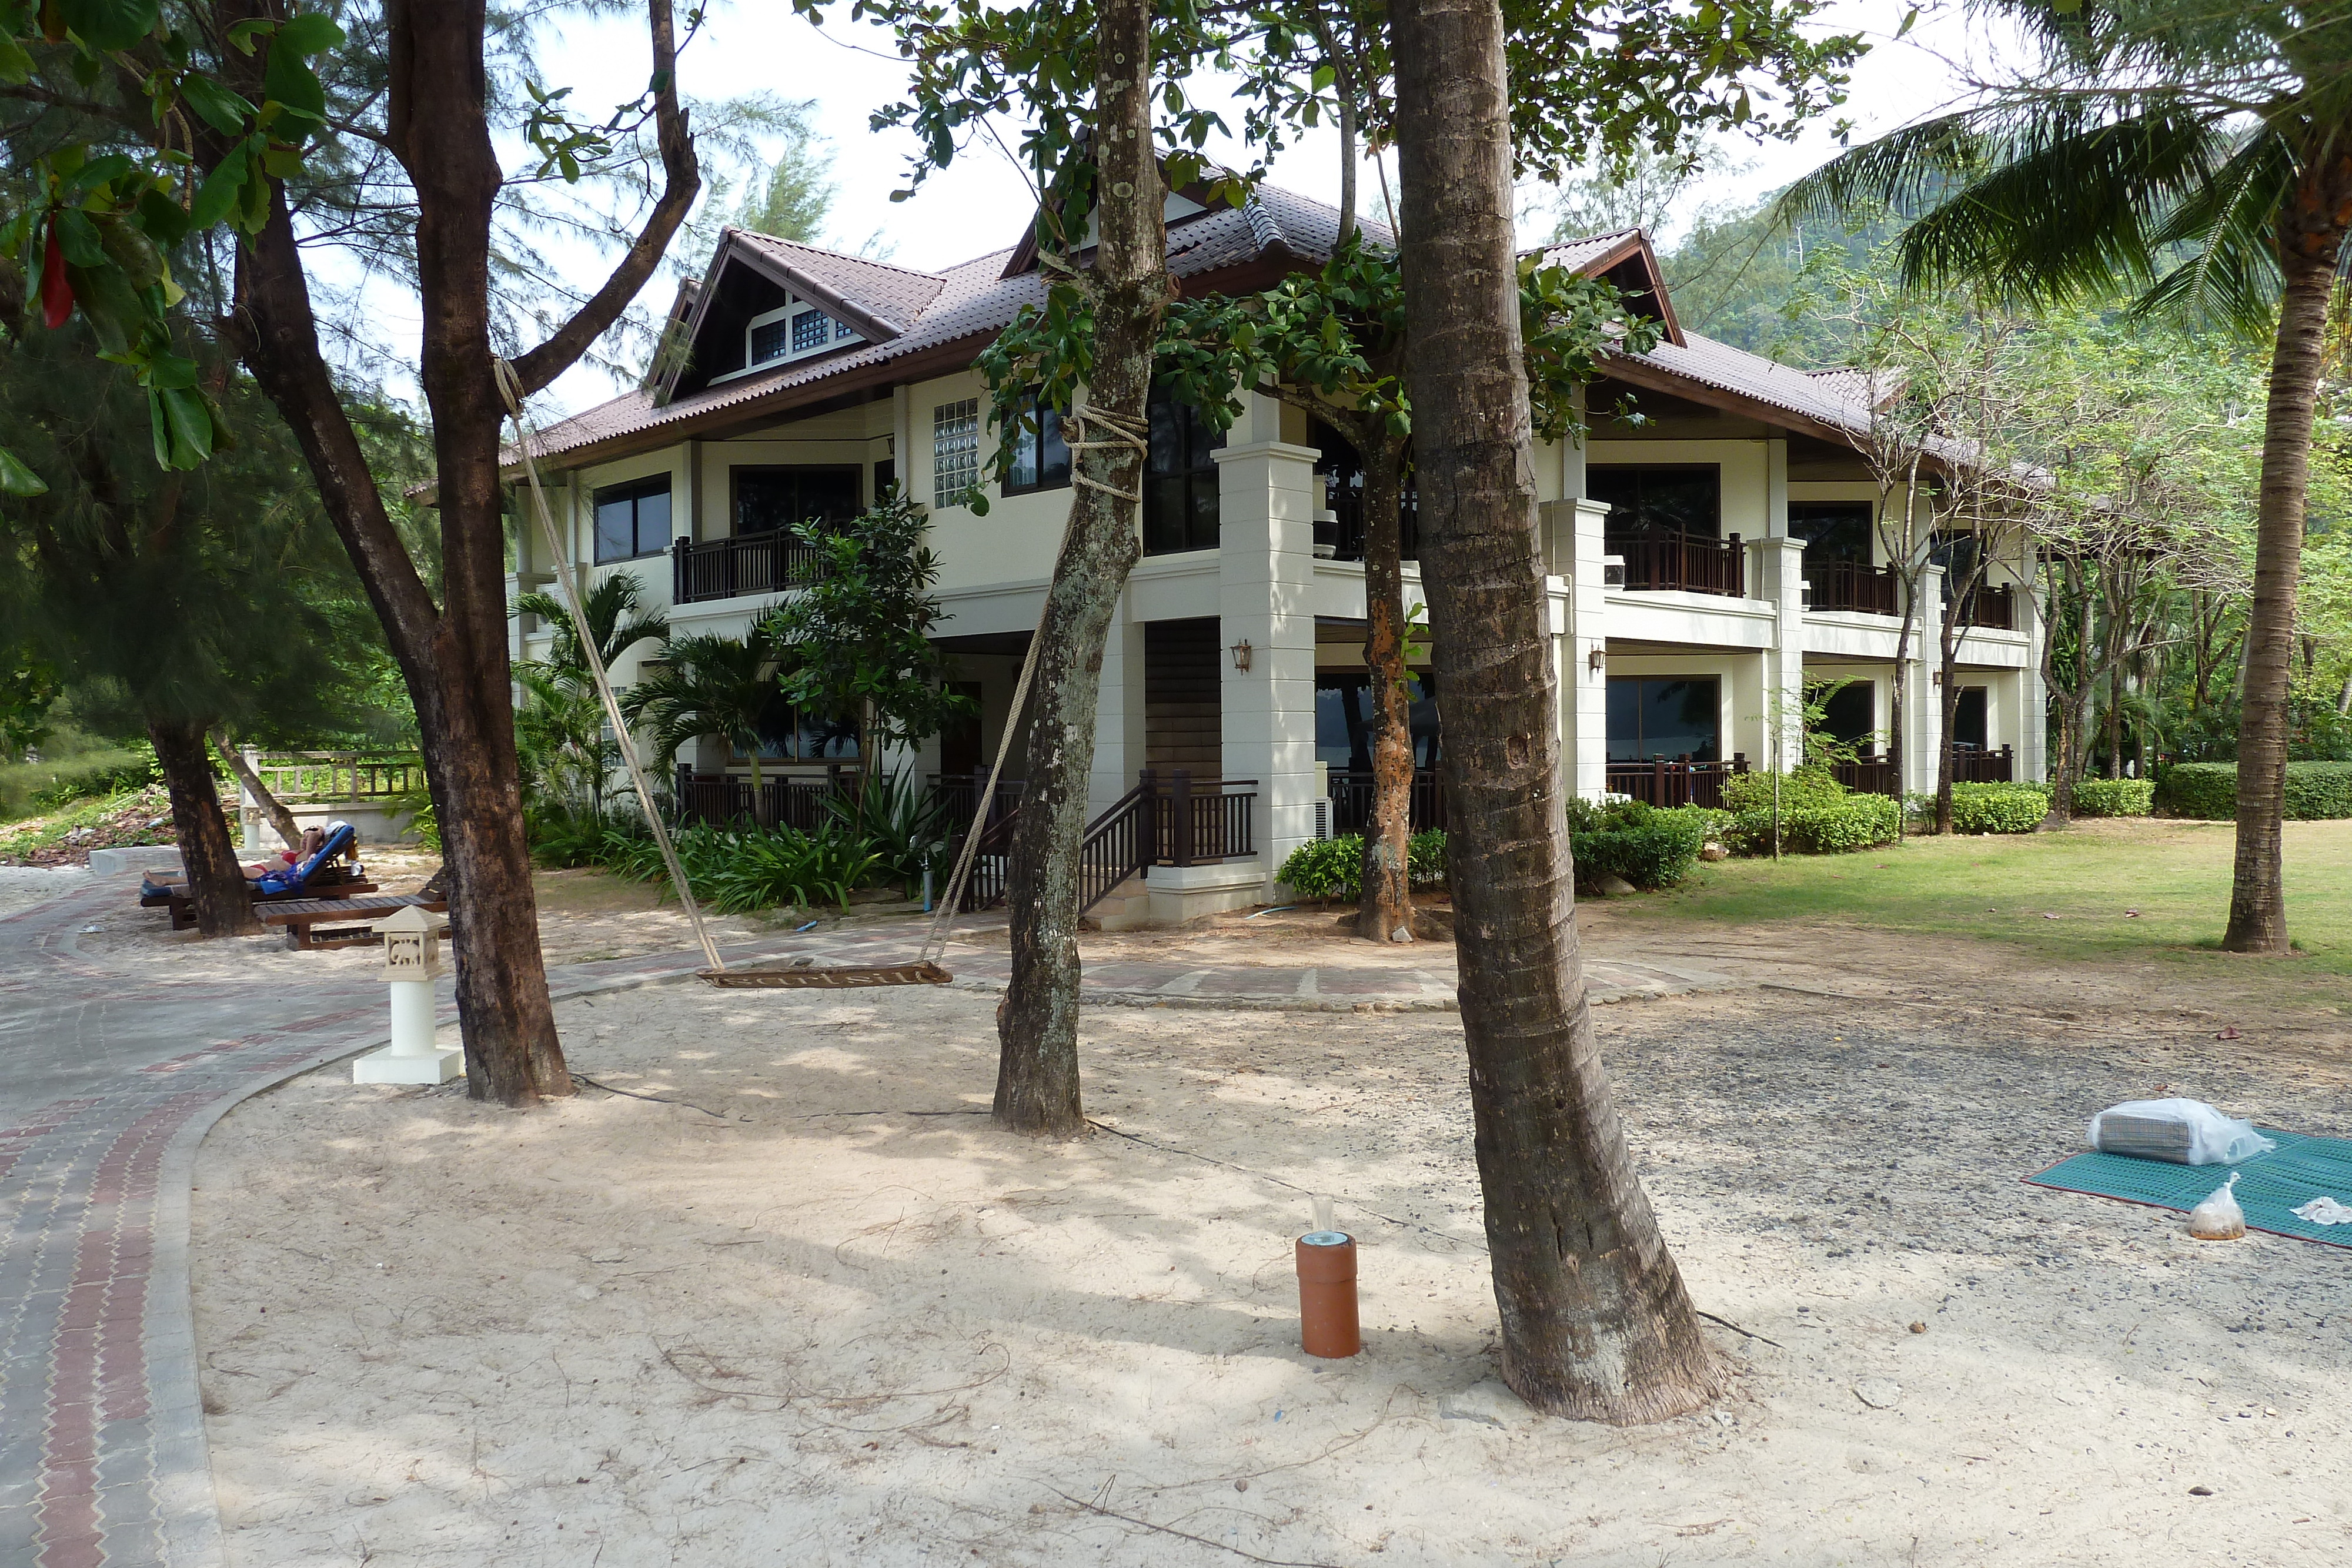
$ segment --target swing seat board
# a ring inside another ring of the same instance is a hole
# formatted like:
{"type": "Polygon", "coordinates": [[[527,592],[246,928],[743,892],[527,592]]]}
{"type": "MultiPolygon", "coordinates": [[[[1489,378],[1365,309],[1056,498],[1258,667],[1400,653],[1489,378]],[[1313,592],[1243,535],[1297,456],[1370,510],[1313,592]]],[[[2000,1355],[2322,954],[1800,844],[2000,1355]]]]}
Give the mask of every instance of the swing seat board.
{"type": "Polygon", "coordinates": [[[706,969],[696,972],[706,984],[723,988],[842,988],[880,986],[950,984],[954,977],[937,964],[926,961],[897,966],[864,966],[813,967],[778,969],[706,969]]]}

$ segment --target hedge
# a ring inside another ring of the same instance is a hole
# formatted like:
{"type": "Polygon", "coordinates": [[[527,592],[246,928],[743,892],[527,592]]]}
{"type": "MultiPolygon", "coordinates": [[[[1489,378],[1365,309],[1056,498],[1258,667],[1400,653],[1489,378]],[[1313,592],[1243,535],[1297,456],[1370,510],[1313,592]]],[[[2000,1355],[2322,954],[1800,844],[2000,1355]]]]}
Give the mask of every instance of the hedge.
{"type": "MultiPolygon", "coordinates": [[[[2224,821],[2236,817],[2236,763],[2178,763],[2160,768],[2154,784],[2154,806],[2160,815],[2224,821]]],[[[2291,761],[2285,766],[2284,816],[2290,820],[2325,820],[2352,818],[2352,763],[2330,761],[2291,761]]]]}
{"type": "Polygon", "coordinates": [[[2156,786],[2151,779],[2083,779],[2074,785],[2074,811],[2079,817],[2147,816],[2151,814],[2156,786]]]}
{"type": "MultiPolygon", "coordinates": [[[[1848,798],[1848,792],[1826,768],[1801,768],[1780,778],[1780,803],[1784,811],[1832,805],[1848,798]]],[[[1722,789],[1723,808],[1737,816],[1756,810],[1769,812],[1774,798],[1774,774],[1766,771],[1732,775],[1725,779],[1722,789]]]]}
{"type": "Polygon", "coordinates": [[[2019,834],[2033,832],[2047,815],[2051,798],[2041,787],[2017,783],[1954,783],[1952,831],[1965,834],[2019,834]]]}
{"type": "Polygon", "coordinates": [[[1570,833],[1577,887],[1589,892],[1605,876],[1617,876],[1637,887],[1654,890],[1675,886],[1696,866],[1713,813],[1696,806],[1661,810],[1638,802],[1619,802],[1600,809],[1580,800],[1570,817],[1572,831],[1580,821],[1591,824],[1570,833]]]}
{"type": "MultiPolygon", "coordinates": [[[[1894,841],[1899,828],[1900,808],[1893,798],[1874,794],[1851,794],[1827,803],[1801,806],[1783,810],[1780,846],[1784,852],[1822,853],[1851,852],[1894,841]]],[[[1772,813],[1768,807],[1735,814],[1724,840],[1733,852],[1752,855],[1770,854],[1772,848],[1772,813]]]]}

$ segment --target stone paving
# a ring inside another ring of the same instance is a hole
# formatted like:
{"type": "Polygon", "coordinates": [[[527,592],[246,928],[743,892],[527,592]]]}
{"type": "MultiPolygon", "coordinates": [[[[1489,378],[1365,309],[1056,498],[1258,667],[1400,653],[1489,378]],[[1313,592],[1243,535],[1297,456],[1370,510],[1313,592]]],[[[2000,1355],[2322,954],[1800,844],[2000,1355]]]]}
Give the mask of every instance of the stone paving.
{"type": "MultiPolygon", "coordinates": [[[[79,926],[134,896],[127,878],[94,879],[71,894],[0,918],[0,1568],[216,1568],[223,1550],[198,1394],[188,1291],[187,1215],[195,1146],[216,1120],[241,1099],[383,1039],[385,993],[369,976],[327,973],[299,993],[171,981],[167,967],[127,972],[93,963],[74,946],[79,926]]],[[[1087,997],[1098,1004],[1346,1009],[1451,1009],[1451,949],[1412,969],[1123,960],[1087,967],[1087,997]]],[[[823,963],[904,962],[920,935],[911,925],[844,928],[725,949],[730,963],[806,953],[823,963]]],[[[699,956],[668,953],[554,968],[550,982],[560,997],[690,977],[699,956]]],[[[1590,963],[1596,1002],[1729,984],[1720,976],[1594,957],[1590,963]]],[[[1010,958],[1003,951],[958,949],[950,957],[960,986],[1002,989],[1010,958]]]]}

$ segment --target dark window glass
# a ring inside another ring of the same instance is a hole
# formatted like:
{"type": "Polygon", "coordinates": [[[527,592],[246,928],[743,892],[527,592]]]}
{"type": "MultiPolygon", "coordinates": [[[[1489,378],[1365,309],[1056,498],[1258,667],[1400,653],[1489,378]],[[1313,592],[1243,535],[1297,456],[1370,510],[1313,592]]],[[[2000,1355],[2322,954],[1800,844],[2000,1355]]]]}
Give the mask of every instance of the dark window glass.
{"type": "Polygon", "coordinates": [[[664,477],[600,489],[594,493],[595,533],[595,560],[601,564],[666,551],[671,544],[669,478],[664,477]]]}
{"type": "Polygon", "coordinates": [[[786,353],[790,323],[786,319],[780,319],[756,326],[751,330],[751,362],[756,365],[782,357],[786,353]]]}
{"type": "Polygon", "coordinates": [[[1958,693],[1952,737],[1953,743],[1957,747],[1981,751],[1989,748],[1987,689],[1980,686],[1964,687],[1958,693]]]}
{"type": "Polygon", "coordinates": [[[1868,502],[1811,502],[1790,504],[1788,509],[1790,536],[1805,541],[1804,559],[1808,563],[1843,562],[1869,565],[1874,560],[1872,507],[1868,502]]]}
{"type": "Polygon", "coordinates": [[[1829,695],[1823,705],[1822,729],[1841,742],[1865,746],[1875,741],[1875,685],[1868,680],[1857,680],[1844,685],[1829,695]]]}
{"type": "Polygon", "coordinates": [[[824,346],[831,339],[831,319],[818,311],[806,309],[792,318],[792,348],[793,352],[803,352],[824,346]]]}
{"type": "Polygon", "coordinates": [[[872,493],[877,504],[895,491],[897,486],[895,458],[886,458],[872,464],[872,493]]]}
{"type": "Polygon", "coordinates": [[[1978,570],[1979,542],[1973,533],[1938,533],[1931,546],[1930,558],[1933,564],[1943,569],[1943,598],[1948,605],[1965,582],[1982,583],[1972,576],[1978,570]]]}
{"type": "Polygon", "coordinates": [[[735,507],[734,532],[740,536],[787,529],[813,518],[838,524],[856,517],[861,509],[860,486],[861,470],[856,465],[806,465],[755,468],[742,467],[733,470],[735,507]]]}
{"type": "Polygon", "coordinates": [[[1647,761],[1655,758],[1714,761],[1720,758],[1719,681],[1714,677],[1612,679],[1608,682],[1608,756],[1614,761],[1647,761]]]}
{"type": "Polygon", "coordinates": [[[1066,486],[1070,483],[1070,456],[1063,432],[1061,413],[1050,407],[1040,407],[1034,396],[1026,399],[1015,422],[1007,427],[1003,437],[1013,447],[1013,458],[1002,488],[1005,496],[1066,486]]]}
{"type": "Polygon", "coordinates": [[[1143,491],[1143,550],[1150,554],[1214,549],[1219,543],[1218,479],[1212,452],[1223,444],[1223,438],[1196,411],[1170,398],[1162,389],[1154,388],[1149,407],[1150,434],[1143,491]]]}
{"type": "Polygon", "coordinates": [[[1587,468],[1587,497],[1612,507],[1604,526],[1604,543],[1680,535],[1710,540],[1721,538],[1721,484],[1719,465],[1595,465],[1587,468]]]}

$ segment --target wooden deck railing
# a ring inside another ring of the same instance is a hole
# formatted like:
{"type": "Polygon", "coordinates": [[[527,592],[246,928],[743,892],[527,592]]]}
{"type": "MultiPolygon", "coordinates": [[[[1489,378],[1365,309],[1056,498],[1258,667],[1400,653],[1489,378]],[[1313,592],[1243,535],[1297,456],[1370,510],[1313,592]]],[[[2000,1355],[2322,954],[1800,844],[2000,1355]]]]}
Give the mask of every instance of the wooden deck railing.
{"type": "Polygon", "coordinates": [[[1960,598],[1957,605],[1947,607],[1962,624],[1989,629],[2015,630],[2015,595],[2012,586],[1979,584],[1960,598]]]}
{"type": "Polygon", "coordinates": [[[1606,789],[1660,809],[1694,805],[1722,809],[1724,779],[1749,769],[1745,754],[1736,754],[1730,760],[1694,760],[1686,756],[1673,759],[1661,758],[1642,761],[1612,759],[1605,764],[1606,789]]]}
{"type": "Polygon", "coordinates": [[[1737,597],[1746,596],[1745,551],[1740,537],[1736,534],[1722,541],[1672,533],[1608,541],[1607,549],[1623,559],[1623,588],[1629,591],[1678,591],[1737,597]]]}
{"type": "MultiPolygon", "coordinates": [[[[1376,783],[1371,770],[1334,770],[1328,774],[1329,831],[1336,835],[1368,831],[1372,819],[1376,783]]],[[[1409,832],[1442,830],[1447,825],[1446,799],[1442,778],[1436,769],[1415,768],[1409,804],[1409,832]]]]}
{"type": "Polygon", "coordinates": [[[1847,612],[1893,616],[1899,613],[1899,588],[1897,575],[1892,569],[1849,561],[1831,560],[1806,564],[1801,574],[1811,590],[1809,610],[1819,612],[1847,612]]]}
{"type": "Polygon", "coordinates": [[[776,592],[808,583],[824,570],[825,556],[803,545],[788,530],[775,530],[704,541],[679,538],[673,545],[673,602],[680,604],[776,592]]]}
{"type": "Polygon", "coordinates": [[[774,775],[763,777],[756,790],[749,778],[720,774],[698,775],[685,764],[678,767],[675,785],[676,808],[680,822],[724,827],[749,824],[767,829],[785,826],[806,831],[816,830],[829,818],[829,800],[855,789],[855,770],[830,764],[824,775],[774,775]]]}
{"type": "MultiPolygon", "coordinates": [[[[1080,911],[1085,912],[1129,878],[1157,863],[1181,866],[1254,856],[1257,780],[1193,780],[1187,770],[1176,770],[1164,778],[1144,768],[1136,787],[1101,813],[1087,827],[1080,850],[1080,911]]],[[[966,912],[985,909],[1003,900],[1007,892],[1011,842],[1020,810],[1017,806],[982,826],[961,906],[966,912]]]]}
{"type": "Polygon", "coordinates": [[[2004,746],[1997,751],[1956,746],[1952,749],[1952,776],[1956,782],[2011,782],[2014,779],[2014,761],[2011,747],[2004,746]]]}
{"type": "Polygon", "coordinates": [[[273,796],[289,805],[307,801],[376,800],[407,794],[425,788],[425,777],[421,759],[416,754],[313,751],[247,753],[248,761],[273,796]]]}
{"type": "Polygon", "coordinates": [[[1836,780],[1853,792],[1897,796],[1895,762],[1891,757],[1867,755],[1854,761],[1832,765],[1832,772],[1836,780]]]}

